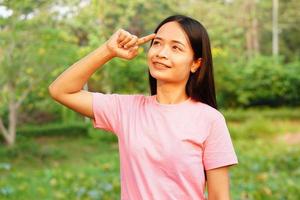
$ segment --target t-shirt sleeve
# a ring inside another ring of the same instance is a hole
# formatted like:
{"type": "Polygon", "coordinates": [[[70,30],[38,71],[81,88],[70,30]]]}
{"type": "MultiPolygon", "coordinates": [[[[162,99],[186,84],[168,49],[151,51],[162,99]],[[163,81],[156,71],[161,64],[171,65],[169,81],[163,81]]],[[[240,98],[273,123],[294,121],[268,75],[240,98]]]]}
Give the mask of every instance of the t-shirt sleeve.
{"type": "Polygon", "coordinates": [[[223,115],[221,114],[213,123],[210,130],[209,134],[204,143],[204,149],[203,158],[204,166],[205,170],[208,170],[220,167],[236,164],[238,163],[237,157],[235,153],[233,145],[231,140],[229,131],[227,127],[226,122],[223,115]]]}
{"type": "Polygon", "coordinates": [[[93,97],[93,101],[92,106],[94,115],[93,124],[94,128],[105,129],[103,130],[109,131],[117,135],[118,135],[121,129],[122,125],[122,118],[127,112],[125,108],[129,106],[128,102],[126,102],[130,100],[125,96],[127,95],[113,94],[106,94],[94,92],[93,94],[92,92],[93,97]]]}

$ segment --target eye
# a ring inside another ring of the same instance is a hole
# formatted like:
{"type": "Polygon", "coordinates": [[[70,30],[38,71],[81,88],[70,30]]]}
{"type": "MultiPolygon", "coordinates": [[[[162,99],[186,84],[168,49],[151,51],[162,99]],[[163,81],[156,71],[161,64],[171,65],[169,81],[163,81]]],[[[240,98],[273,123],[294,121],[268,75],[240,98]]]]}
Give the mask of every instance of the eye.
{"type": "Polygon", "coordinates": [[[182,51],[182,49],[177,46],[173,46],[172,48],[176,50],[182,51]]]}
{"type": "Polygon", "coordinates": [[[156,45],[160,43],[158,41],[154,41],[153,44],[154,45],[156,45]]]}

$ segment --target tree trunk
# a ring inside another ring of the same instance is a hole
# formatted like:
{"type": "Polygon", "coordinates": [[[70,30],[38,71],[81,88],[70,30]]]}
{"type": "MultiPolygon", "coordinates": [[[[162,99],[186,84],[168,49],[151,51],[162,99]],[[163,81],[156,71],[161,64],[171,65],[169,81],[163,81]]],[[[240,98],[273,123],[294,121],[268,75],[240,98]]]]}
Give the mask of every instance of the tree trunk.
{"type": "Polygon", "coordinates": [[[10,146],[14,145],[16,137],[16,133],[17,119],[17,108],[15,103],[13,99],[9,104],[9,122],[8,137],[6,142],[8,146],[10,146]]]}
{"type": "Polygon", "coordinates": [[[8,83],[8,88],[10,92],[9,99],[9,105],[8,128],[5,128],[5,126],[2,121],[1,119],[0,123],[1,131],[4,138],[5,142],[8,146],[12,146],[15,144],[16,136],[17,117],[18,104],[17,103],[15,99],[15,89],[13,84],[12,83],[8,83]]]}
{"type": "Polygon", "coordinates": [[[256,14],[256,8],[255,1],[253,0],[248,0],[247,2],[246,0],[243,6],[246,14],[245,20],[245,24],[246,34],[245,32],[246,43],[247,55],[249,59],[258,54],[260,50],[259,41],[259,36],[258,31],[259,33],[258,26],[258,22],[256,14]]]}
{"type": "Polygon", "coordinates": [[[274,57],[277,57],[279,53],[279,47],[278,43],[279,39],[278,32],[279,34],[278,27],[278,0],[273,0],[273,4],[272,8],[273,12],[272,17],[272,53],[274,57]]]}
{"type": "Polygon", "coordinates": [[[29,84],[27,88],[21,95],[17,100],[16,97],[16,88],[15,83],[11,81],[7,83],[7,87],[9,92],[8,98],[9,110],[8,123],[8,128],[6,128],[0,116],[0,130],[4,138],[5,142],[8,146],[10,146],[14,145],[16,138],[16,132],[18,116],[18,110],[20,106],[28,95],[30,91],[32,91],[33,86],[42,79],[42,78],[35,82],[34,81],[29,84]]]}
{"type": "Polygon", "coordinates": [[[252,21],[252,35],[253,49],[254,55],[255,55],[259,54],[260,48],[259,43],[258,26],[258,22],[256,14],[256,5],[254,5],[254,13],[252,21]]]}
{"type": "Polygon", "coordinates": [[[16,137],[16,133],[17,117],[17,108],[15,103],[14,102],[10,102],[9,105],[9,122],[8,129],[5,129],[4,124],[1,128],[2,134],[6,144],[9,146],[13,146],[15,142],[16,137]]]}

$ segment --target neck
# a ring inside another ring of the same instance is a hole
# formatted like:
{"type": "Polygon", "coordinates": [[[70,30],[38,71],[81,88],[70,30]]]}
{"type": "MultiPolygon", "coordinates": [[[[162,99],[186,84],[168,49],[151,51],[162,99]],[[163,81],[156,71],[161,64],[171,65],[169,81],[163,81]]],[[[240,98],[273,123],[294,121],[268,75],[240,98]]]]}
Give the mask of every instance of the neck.
{"type": "Polygon", "coordinates": [[[164,104],[177,104],[186,100],[189,98],[186,93],[185,88],[185,84],[164,83],[162,83],[158,81],[157,84],[157,94],[156,98],[159,103],[164,104]]]}

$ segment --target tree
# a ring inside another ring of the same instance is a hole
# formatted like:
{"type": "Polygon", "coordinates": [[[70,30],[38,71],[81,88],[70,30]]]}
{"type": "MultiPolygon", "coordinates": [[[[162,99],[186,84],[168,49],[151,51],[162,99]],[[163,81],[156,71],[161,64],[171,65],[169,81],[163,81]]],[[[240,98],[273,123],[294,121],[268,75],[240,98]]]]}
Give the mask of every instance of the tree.
{"type": "Polygon", "coordinates": [[[272,23],[272,50],[273,56],[277,57],[279,52],[278,43],[278,12],[278,0],[274,0],[271,2],[273,2],[272,23]]]}
{"type": "Polygon", "coordinates": [[[73,43],[74,38],[69,37],[67,33],[58,29],[59,23],[55,21],[53,13],[47,12],[51,5],[51,1],[39,1],[30,0],[26,1],[4,1],[3,5],[8,9],[13,11],[11,16],[1,18],[1,28],[0,32],[1,42],[1,48],[4,52],[1,54],[0,73],[0,83],[1,95],[0,99],[1,103],[0,108],[0,130],[6,144],[10,146],[14,144],[16,137],[16,131],[18,115],[18,111],[20,107],[29,94],[43,82],[49,75],[54,66],[59,66],[66,62],[65,57],[61,56],[68,53],[72,55],[72,49],[70,43],[73,43]],[[54,60],[54,62],[49,62],[49,60],[54,60]]]}

